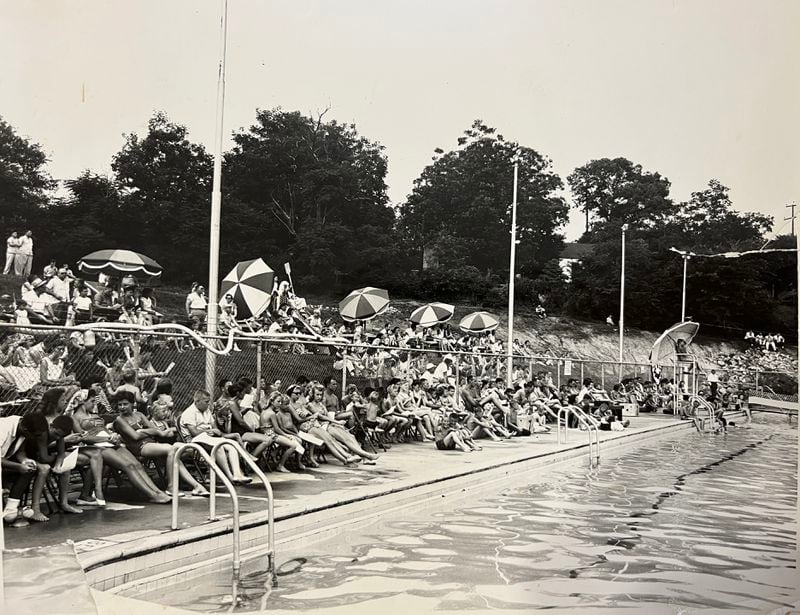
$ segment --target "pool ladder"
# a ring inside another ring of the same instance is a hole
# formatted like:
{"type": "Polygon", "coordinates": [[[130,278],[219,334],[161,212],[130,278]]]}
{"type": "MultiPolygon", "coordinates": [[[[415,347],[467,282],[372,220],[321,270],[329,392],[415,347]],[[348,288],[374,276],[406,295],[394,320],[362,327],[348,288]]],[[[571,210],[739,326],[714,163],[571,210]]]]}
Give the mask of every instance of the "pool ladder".
{"type": "Polygon", "coordinates": [[[563,442],[567,443],[568,425],[568,417],[571,412],[579,421],[583,421],[586,425],[589,438],[589,446],[590,468],[600,464],[600,450],[599,429],[593,418],[576,406],[567,405],[560,408],[557,417],[557,443],[561,445],[562,441],[561,435],[562,429],[562,413],[563,415],[563,442]]]}
{"type": "Polygon", "coordinates": [[[699,432],[707,430],[706,421],[708,422],[708,429],[714,431],[717,427],[718,422],[716,418],[715,410],[712,404],[699,395],[690,395],[688,402],[690,410],[693,410],[692,417],[699,432]],[[695,414],[698,409],[707,411],[707,417],[697,417],[695,414]]]}
{"type": "Polygon", "coordinates": [[[276,579],[274,526],[274,502],[272,488],[265,474],[238,443],[231,440],[223,440],[213,445],[210,455],[201,445],[194,443],[182,443],[177,447],[173,462],[172,501],[172,530],[178,529],[178,513],[179,471],[178,466],[181,455],[186,449],[192,449],[200,455],[209,467],[210,494],[209,503],[209,521],[217,520],[216,511],[216,480],[217,474],[231,498],[232,504],[232,537],[233,541],[232,554],[232,606],[236,605],[238,600],[241,564],[240,545],[240,516],[238,495],[232,483],[216,463],[216,453],[223,447],[233,448],[261,480],[266,490],[268,503],[268,567],[267,571],[270,575],[270,581],[274,587],[276,579]]]}

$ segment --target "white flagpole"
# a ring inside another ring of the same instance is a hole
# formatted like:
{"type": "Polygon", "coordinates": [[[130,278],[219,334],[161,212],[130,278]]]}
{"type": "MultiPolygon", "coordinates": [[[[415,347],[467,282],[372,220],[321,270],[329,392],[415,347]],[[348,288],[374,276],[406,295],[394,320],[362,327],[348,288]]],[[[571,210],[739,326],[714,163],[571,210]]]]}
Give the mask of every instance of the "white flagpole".
{"type": "Polygon", "coordinates": [[[514,166],[513,195],[511,231],[510,263],[509,280],[508,315],[508,328],[506,377],[507,387],[511,387],[513,378],[513,353],[514,319],[515,285],[515,264],[516,230],[517,197],[518,183],[518,169],[519,163],[515,159],[514,166]]]}
{"type": "MultiPolygon", "coordinates": [[[[220,223],[221,211],[221,174],[224,121],[225,77],[227,37],[227,23],[228,1],[222,0],[222,10],[220,28],[220,50],[217,95],[215,143],[211,209],[209,259],[208,305],[207,322],[207,335],[212,336],[217,334],[219,269],[220,223]]],[[[206,389],[213,396],[216,377],[215,379],[216,355],[207,349],[206,354],[206,389]]]]}

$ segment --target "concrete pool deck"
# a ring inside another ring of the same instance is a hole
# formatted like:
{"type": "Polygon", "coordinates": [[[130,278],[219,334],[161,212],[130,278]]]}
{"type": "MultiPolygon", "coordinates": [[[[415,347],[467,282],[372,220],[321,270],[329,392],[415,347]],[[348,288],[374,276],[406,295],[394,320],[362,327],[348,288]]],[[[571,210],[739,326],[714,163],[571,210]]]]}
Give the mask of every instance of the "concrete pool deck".
{"type": "MultiPolygon", "coordinates": [[[[289,533],[296,535],[342,515],[352,515],[354,511],[394,505],[400,495],[423,486],[441,490],[458,478],[480,480],[483,473],[493,469],[511,473],[522,463],[544,466],[571,458],[583,457],[588,465],[588,435],[578,430],[570,430],[567,444],[557,444],[555,432],[499,442],[479,441],[484,450],[477,452],[439,451],[429,443],[410,443],[397,445],[382,455],[375,466],[344,467],[335,462],[313,470],[288,474],[272,473],[268,475],[275,494],[276,534],[289,533]],[[343,511],[350,504],[353,511],[343,511]]],[[[6,547],[13,549],[61,544],[72,539],[80,563],[89,574],[90,584],[99,589],[109,589],[133,580],[131,572],[120,565],[116,571],[109,563],[117,564],[138,554],[149,554],[155,557],[148,564],[166,566],[166,561],[157,554],[173,546],[187,546],[212,537],[218,538],[211,551],[230,552],[230,499],[223,491],[217,501],[217,521],[208,521],[208,498],[188,497],[180,499],[179,530],[170,530],[171,507],[141,502],[131,490],[112,487],[107,495],[110,504],[104,509],[85,509],[82,515],[54,514],[49,522],[6,531],[6,547]]],[[[634,444],[644,438],[677,430],[692,430],[692,424],[669,415],[643,415],[632,418],[630,427],[622,432],[600,432],[601,446],[634,444]]],[[[253,528],[263,537],[267,502],[263,486],[255,484],[238,488],[242,530],[253,528]]],[[[187,562],[210,550],[184,553],[187,562]]],[[[243,534],[242,549],[246,549],[246,540],[243,534]]]]}
{"type": "MultiPolygon", "coordinates": [[[[317,469],[285,474],[275,472],[267,474],[274,492],[276,521],[398,491],[537,457],[546,465],[558,452],[588,449],[588,433],[570,429],[567,443],[557,444],[555,432],[497,442],[482,440],[477,442],[484,450],[477,452],[439,451],[430,443],[413,442],[395,445],[372,466],[345,467],[334,461],[317,469]]],[[[171,533],[171,506],[143,502],[130,487],[116,488],[112,485],[107,492],[108,505],[104,508],[85,508],[81,515],[53,514],[48,522],[17,529],[7,528],[5,533],[6,547],[12,549],[53,545],[72,540],[80,559],[84,554],[137,542],[150,537],[171,533]]],[[[664,429],[690,429],[692,424],[669,415],[645,415],[632,418],[630,427],[623,432],[600,432],[601,443],[664,429]]],[[[187,496],[180,500],[179,521],[180,529],[211,525],[208,519],[208,498],[187,496]]],[[[265,512],[267,499],[261,482],[254,481],[251,485],[238,487],[242,525],[247,514],[265,512]]],[[[230,516],[230,498],[221,487],[218,492],[217,517],[223,521],[230,516]]],[[[588,461],[589,450],[582,450],[588,461]]]]}

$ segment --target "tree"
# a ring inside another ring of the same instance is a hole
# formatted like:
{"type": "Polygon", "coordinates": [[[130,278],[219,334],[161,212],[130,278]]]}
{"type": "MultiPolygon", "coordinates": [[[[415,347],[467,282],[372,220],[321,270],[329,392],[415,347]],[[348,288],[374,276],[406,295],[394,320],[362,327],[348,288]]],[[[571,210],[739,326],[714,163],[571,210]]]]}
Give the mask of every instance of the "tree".
{"type": "Polygon", "coordinates": [[[112,166],[122,192],[121,214],[124,219],[135,219],[138,223],[128,226],[123,246],[143,252],[157,260],[161,259],[172,277],[179,279],[189,276],[200,277],[205,269],[205,260],[197,256],[207,254],[209,230],[212,168],[212,159],[203,146],[188,141],[186,127],[172,122],[162,113],[157,113],[148,121],[148,133],[143,137],[129,133],[123,148],[113,157],[112,166]]]}
{"type": "Polygon", "coordinates": [[[671,213],[672,203],[669,197],[670,181],[659,174],[644,171],[641,166],[625,158],[603,158],[591,161],[576,169],[567,179],[574,197],[575,205],[584,211],[586,216],[586,234],[591,232],[590,216],[594,217],[596,225],[612,222],[618,227],[625,223],[638,228],[654,228],[671,213]]]}
{"type": "Polygon", "coordinates": [[[44,255],[46,259],[54,258],[62,262],[72,263],[93,249],[99,249],[122,246],[126,243],[128,231],[138,222],[136,217],[121,209],[122,199],[117,184],[112,178],[94,174],[87,170],[77,178],[65,181],[65,185],[69,192],[68,196],[54,201],[48,211],[48,217],[50,224],[50,233],[44,245],[44,255]],[[69,233],[64,233],[62,229],[69,229],[69,233]]]}
{"type": "MultiPolygon", "coordinates": [[[[657,226],[650,223],[635,226],[628,231],[626,250],[626,319],[631,325],[663,329],[679,319],[682,281],[682,260],[669,250],[670,246],[702,254],[758,249],[764,242],[763,235],[771,230],[772,219],[760,214],[735,212],[725,185],[712,178],[707,188],[692,193],[690,200],[649,218],[660,222],[657,226]]],[[[773,255],[755,255],[731,260],[718,258],[695,258],[690,261],[687,283],[687,313],[707,330],[722,326],[717,332],[729,332],[728,327],[765,327],[779,303],[779,297],[786,287],[777,282],[774,273],[781,260],[773,255]]],[[[597,219],[590,235],[595,244],[594,253],[573,271],[573,280],[566,305],[571,314],[600,319],[618,310],[620,258],[620,217],[597,219]]]]}
{"type": "Polygon", "coordinates": [[[299,113],[274,110],[258,110],[254,125],[235,133],[235,147],[225,156],[225,197],[246,205],[252,214],[248,222],[258,236],[247,242],[248,249],[277,262],[291,257],[298,276],[327,281],[336,276],[349,281],[355,280],[368,265],[378,270],[382,263],[366,263],[362,255],[388,251],[393,245],[389,236],[394,220],[394,212],[388,205],[385,180],[387,161],[381,145],[360,135],[354,125],[324,120],[325,112],[314,118],[299,113]]]}
{"type": "Polygon", "coordinates": [[[761,214],[751,213],[741,213],[734,211],[729,195],[729,189],[716,179],[711,179],[705,190],[693,192],[689,201],[681,204],[675,218],[681,232],[692,239],[695,250],[702,248],[711,250],[730,251],[758,248],[763,242],[762,237],[772,229],[772,218],[761,214]]]}
{"type": "Polygon", "coordinates": [[[532,149],[508,140],[477,119],[458,141],[458,148],[447,153],[438,148],[432,164],[426,167],[415,181],[413,190],[400,209],[399,229],[420,257],[424,248],[431,248],[450,266],[473,265],[482,271],[507,269],[510,246],[511,207],[513,199],[513,160],[519,160],[519,180],[517,226],[519,271],[535,274],[546,261],[557,255],[563,240],[557,231],[568,219],[568,207],[557,193],[562,187],[561,179],[551,169],[551,161],[532,149]]]}
{"type": "Polygon", "coordinates": [[[47,157],[40,146],[17,134],[13,127],[0,116],[0,225],[5,233],[4,237],[14,230],[22,232],[29,228],[39,232],[44,228],[45,218],[40,215],[48,203],[48,193],[56,184],[49,175],[46,169],[47,157]]]}

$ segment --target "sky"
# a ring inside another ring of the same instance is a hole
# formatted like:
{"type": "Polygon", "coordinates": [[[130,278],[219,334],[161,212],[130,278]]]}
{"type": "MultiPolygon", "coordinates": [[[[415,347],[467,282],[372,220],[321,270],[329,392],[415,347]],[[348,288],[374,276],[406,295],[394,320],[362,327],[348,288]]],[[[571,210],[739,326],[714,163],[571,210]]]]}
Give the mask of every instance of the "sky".
{"type": "MultiPolygon", "coordinates": [[[[329,108],[325,117],[355,123],[360,133],[383,144],[389,159],[388,190],[392,203],[402,202],[437,147],[455,149],[458,136],[477,118],[552,159],[554,170],[564,179],[576,167],[596,158],[624,156],[671,179],[674,200],[684,200],[714,177],[729,187],[736,210],[761,212],[776,217],[776,230],[788,232],[786,203],[800,200],[800,70],[800,1],[685,0],[229,0],[225,147],[231,147],[230,133],[253,124],[257,107],[317,113],[329,108]]],[[[213,148],[221,2],[214,0],[51,0],[47,2],[3,1],[0,29],[0,115],[21,134],[42,145],[48,155],[50,175],[61,180],[74,177],[86,169],[106,174],[127,133],[145,133],[148,118],[158,109],[188,127],[191,139],[213,148]]],[[[565,233],[572,240],[582,232],[582,216],[575,211],[565,233]]]]}

